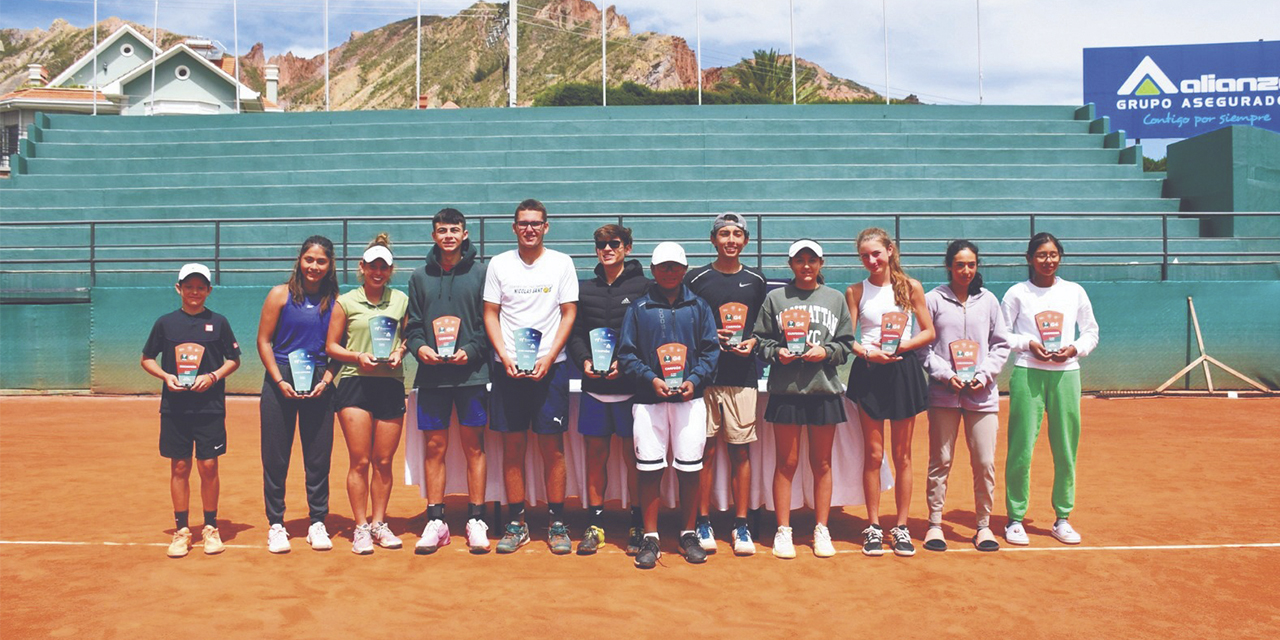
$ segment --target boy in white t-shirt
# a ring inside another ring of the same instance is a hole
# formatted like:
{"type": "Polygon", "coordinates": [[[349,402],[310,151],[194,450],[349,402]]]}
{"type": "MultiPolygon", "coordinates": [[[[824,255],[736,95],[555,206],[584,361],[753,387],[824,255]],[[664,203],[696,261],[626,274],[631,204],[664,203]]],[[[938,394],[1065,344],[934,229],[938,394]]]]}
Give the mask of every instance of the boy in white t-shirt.
{"type": "Polygon", "coordinates": [[[489,263],[483,294],[485,330],[493,346],[496,366],[491,377],[490,429],[503,434],[503,474],[511,520],[497,546],[497,553],[512,553],[530,540],[524,517],[525,486],[524,471],[528,430],[532,429],[543,457],[550,518],[548,541],[553,554],[570,554],[572,547],[569,531],[562,521],[566,484],[563,434],[568,424],[570,366],[563,351],[576,317],[578,282],[572,260],[568,255],[545,247],[542,241],[549,228],[545,206],[532,198],[517,205],[513,227],[519,248],[497,255],[489,263]],[[531,356],[536,344],[536,359],[521,358],[521,351],[531,356]]]}

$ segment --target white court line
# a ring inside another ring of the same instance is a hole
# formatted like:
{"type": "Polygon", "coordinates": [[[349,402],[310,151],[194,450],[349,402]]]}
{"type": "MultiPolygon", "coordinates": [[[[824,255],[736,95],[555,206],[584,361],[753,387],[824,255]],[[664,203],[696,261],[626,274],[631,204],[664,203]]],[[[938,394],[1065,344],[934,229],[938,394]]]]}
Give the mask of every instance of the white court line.
{"type": "MultiPolygon", "coordinates": [[[[997,553],[1010,552],[1062,552],[1085,551],[1149,551],[1182,550],[1244,549],[1253,548],[1280,548],[1280,543],[1237,543],[1231,544],[1173,545],[1093,546],[1078,546],[1022,547],[1003,545],[997,553]]],[[[114,542],[14,540],[0,540],[0,545],[59,546],[130,546],[167,547],[169,543],[155,542],[114,542]]],[[[226,548],[241,549],[260,549],[265,551],[265,545],[226,544],[226,548]]],[[[980,552],[976,549],[964,547],[951,549],[944,553],[980,553],[989,554],[993,552],[980,552]]],[[[534,546],[521,550],[521,553],[546,553],[550,554],[549,550],[534,546]]],[[[622,549],[603,549],[597,555],[624,554],[622,549]]],[[[848,554],[861,553],[861,549],[837,550],[838,554],[848,554]]],[[[454,548],[456,552],[471,553],[463,544],[454,548]]],[[[380,550],[380,552],[411,551],[412,547],[406,544],[403,550],[380,550]]],[[[761,547],[756,553],[767,553],[768,547],[761,547]]],[[[893,555],[890,549],[886,549],[885,556],[893,555]]],[[[304,545],[299,548],[306,551],[307,547],[304,545]]]]}

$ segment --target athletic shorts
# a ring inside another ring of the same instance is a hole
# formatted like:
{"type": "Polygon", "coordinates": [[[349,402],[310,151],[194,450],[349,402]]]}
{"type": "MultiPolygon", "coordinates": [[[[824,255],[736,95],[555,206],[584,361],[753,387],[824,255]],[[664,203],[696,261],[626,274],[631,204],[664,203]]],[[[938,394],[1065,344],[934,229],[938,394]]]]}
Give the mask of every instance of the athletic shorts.
{"type": "Polygon", "coordinates": [[[562,434],[567,430],[569,403],[569,366],[568,360],[552,364],[547,374],[540,380],[508,377],[500,365],[494,365],[492,372],[492,392],[490,396],[489,429],[499,432],[521,432],[531,430],[538,434],[562,434]]]}
{"type": "Polygon", "coordinates": [[[335,397],[335,412],[350,407],[356,407],[369,413],[373,419],[387,421],[400,419],[406,411],[404,384],[402,380],[397,378],[365,376],[354,376],[341,379],[338,384],[335,397]]]}
{"type": "Polygon", "coordinates": [[[214,459],[226,453],[227,439],[224,414],[161,414],[161,424],[159,442],[159,452],[162,457],[173,459],[191,459],[194,444],[195,457],[200,460],[214,459]]]}
{"type": "Polygon", "coordinates": [[[833,426],[847,421],[843,397],[838,395],[804,395],[770,394],[765,411],[765,419],[774,424],[821,426],[833,426]]]}
{"type": "Polygon", "coordinates": [[[485,385],[474,385],[460,387],[417,390],[417,425],[419,430],[431,431],[448,429],[452,413],[456,409],[459,424],[468,427],[484,427],[488,422],[487,404],[489,395],[485,385]]]}
{"type": "Polygon", "coordinates": [[[678,471],[692,472],[701,470],[706,439],[704,430],[706,406],[702,399],[696,398],[686,402],[670,402],[634,405],[634,445],[638,471],[660,471],[666,467],[669,451],[673,460],[672,466],[678,471]]]}
{"type": "Polygon", "coordinates": [[[753,387],[721,386],[709,386],[705,389],[704,398],[706,409],[706,438],[715,437],[723,428],[724,438],[729,444],[747,444],[757,440],[756,430],[757,402],[758,390],[753,387]]]}
{"type": "Polygon", "coordinates": [[[607,437],[611,435],[627,438],[633,438],[633,400],[606,403],[586,393],[581,393],[580,400],[577,427],[580,434],[586,436],[607,437]]]}

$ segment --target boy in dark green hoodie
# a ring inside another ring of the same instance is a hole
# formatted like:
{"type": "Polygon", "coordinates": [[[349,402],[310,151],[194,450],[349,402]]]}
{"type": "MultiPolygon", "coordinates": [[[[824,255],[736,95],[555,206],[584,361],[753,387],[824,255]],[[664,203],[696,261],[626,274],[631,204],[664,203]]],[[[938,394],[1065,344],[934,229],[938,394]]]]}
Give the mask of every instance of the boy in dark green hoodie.
{"type": "Polygon", "coordinates": [[[469,514],[466,529],[468,547],[474,553],[485,553],[490,549],[484,515],[486,461],[483,448],[484,428],[487,424],[489,344],[484,330],[482,293],[487,269],[469,240],[464,214],[450,207],[437,212],[432,222],[433,247],[424,265],[415,270],[408,286],[409,317],[406,329],[407,346],[420,362],[413,386],[417,391],[417,424],[426,441],[424,465],[428,500],[428,522],[414,552],[428,555],[450,542],[450,533],[444,521],[445,460],[451,416],[456,408],[462,442],[468,465],[469,514]]]}

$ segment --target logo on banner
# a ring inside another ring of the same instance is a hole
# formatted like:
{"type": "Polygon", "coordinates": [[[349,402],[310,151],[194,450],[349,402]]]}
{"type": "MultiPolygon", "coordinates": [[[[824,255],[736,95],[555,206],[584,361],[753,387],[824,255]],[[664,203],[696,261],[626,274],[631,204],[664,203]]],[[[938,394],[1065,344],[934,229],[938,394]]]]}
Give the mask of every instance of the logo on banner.
{"type": "Polygon", "coordinates": [[[1158,95],[1162,93],[1178,93],[1177,87],[1152,59],[1146,55],[1117,91],[1117,95],[1128,95],[1151,96],[1158,95]]]}

